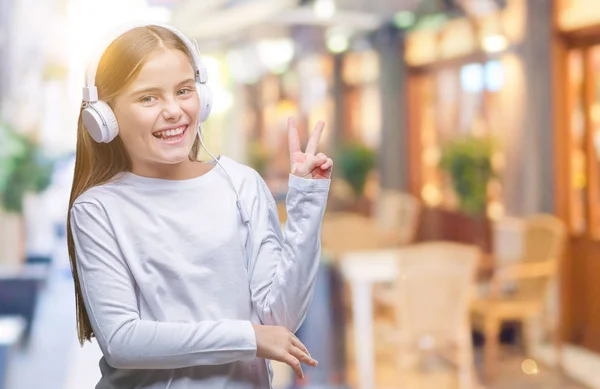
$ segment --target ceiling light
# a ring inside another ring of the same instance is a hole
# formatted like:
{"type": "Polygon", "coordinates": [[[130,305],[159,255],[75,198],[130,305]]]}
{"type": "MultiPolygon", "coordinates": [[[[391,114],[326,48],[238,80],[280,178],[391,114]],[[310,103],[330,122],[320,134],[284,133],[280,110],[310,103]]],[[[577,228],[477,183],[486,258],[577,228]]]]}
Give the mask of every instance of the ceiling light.
{"type": "Polygon", "coordinates": [[[334,0],[315,0],[313,7],[314,13],[317,19],[322,20],[326,20],[331,19],[334,15],[336,11],[336,6],[334,0]]]}
{"type": "Polygon", "coordinates": [[[259,57],[267,69],[278,74],[285,72],[291,60],[293,59],[295,51],[294,42],[288,38],[282,38],[280,39],[259,41],[257,44],[257,49],[259,57]]]}
{"type": "Polygon", "coordinates": [[[484,38],[483,43],[483,49],[488,53],[495,53],[500,52],[504,50],[508,47],[508,41],[505,36],[500,34],[491,35],[484,38]]]}
{"type": "Polygon", "coordinates": [[[345,51],[349,48],[349,40],[347,36],[338,32],[337,34],[333,34],[327,38],[326,44],[329,51],[336,54],[341,53],[345,51]]]}

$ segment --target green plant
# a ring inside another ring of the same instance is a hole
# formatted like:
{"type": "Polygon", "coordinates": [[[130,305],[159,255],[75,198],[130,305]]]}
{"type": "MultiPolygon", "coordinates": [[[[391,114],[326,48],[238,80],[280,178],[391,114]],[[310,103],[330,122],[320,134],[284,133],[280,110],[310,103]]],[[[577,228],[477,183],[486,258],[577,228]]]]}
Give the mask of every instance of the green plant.
{"type": "Polygon", "coordinates": [[[50,184],[53,167],[53,162],[44,156],[36,142],[6,126],[0,126],[0,197],[2,208],[9,212],[22,213],[25,193],[30,192],[38,193],[46,189],[50,184]]]}
{"type": "Polygon", "coordinates": [[[461,211],[471,215],[480,216],[485,214],[487,203],[487,188],[489,181],[495,176],[491,161],[494,150],[494,142],[489,138],[485,138],[468,135],[451,141],[443,145],[440,163],[440,168],[449,175],[453,189],[458,197],[461,211]]]}
{"type": "Polygon", "coordinates": [[[374,168],[376,159],[375,152],[370,148],[363,144],[357,143],[352,143],[341,147],[336,158],[336,165],[340,172],[340,176],[350,185],[354,193],[358,197],[362,197],[369,172],[374,168]]]}

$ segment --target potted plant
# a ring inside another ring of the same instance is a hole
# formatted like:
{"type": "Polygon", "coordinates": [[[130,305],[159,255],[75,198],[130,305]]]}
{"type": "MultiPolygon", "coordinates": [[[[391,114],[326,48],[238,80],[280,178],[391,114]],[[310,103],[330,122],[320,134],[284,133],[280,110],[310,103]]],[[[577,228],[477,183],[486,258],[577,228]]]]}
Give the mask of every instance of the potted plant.
{"type": "Polygon", "coordinates": [[[354,197],[355,206],[360,213],[367,213],[370,208],[364,195],[365,188],[370,172],[374,169],[376,160],[375,152],[367,146],[361,143],[350,143],[341,147],[336,156],[336,167],[339,171],[340,178],[346,182],[352,190],[354,197]]]}
{"type": "Polygon", "coordinates": [[[454,191],[458,197],[460,210],[468,215],[478,217],[485,217],[487,208],[487,188],[490,181],[495,175],[492,165],[492,158],[494,150],[494,143],[491,138],[469,135],[464,137],[456,138],[443,145],[440,163],[440,167],[449,177],[454,191]]]}
{"type": "Polygon", "coordinates": [[[25,226],[23,218],[24,201],[27,195],[39,193],[46,189],[50,183],[53,166],[53,162],[43,156],[38,144],[31,139],[6,126],[0,126],[0,209],[2,213],[0,217],[0,261],[5,264],[18,265],[22,263],[25,258],[25,226]]]}

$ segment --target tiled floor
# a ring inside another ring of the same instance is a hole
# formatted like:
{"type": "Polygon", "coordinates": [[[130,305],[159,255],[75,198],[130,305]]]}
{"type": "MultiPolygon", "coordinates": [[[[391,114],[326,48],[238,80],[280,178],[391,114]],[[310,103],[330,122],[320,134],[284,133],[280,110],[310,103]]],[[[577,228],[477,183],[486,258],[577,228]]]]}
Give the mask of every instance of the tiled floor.
{"type": "Polygon", "coordinates": [[[564,376],[555,370],[550,369],[539,363],[537,365],[538,373],[528,375],[524,373],[522,368],[524,359],[520,352],[510,352],[505,350],[503,357],[503,362],[500,367],[500,373],[493,383],[484,386],[490,389],[586,389],[587,387],[564,376]]]}
{"type": "MultiPolygon", "coordinates": [[[[73,285],[69,273],[53,271],[38,302],[36,318],[28,346],[13,351],[9,364],[6,389],[31,389],[35,388],[54,389],[65,389],[64,382],[71,361],[69,353],[76,343],[73,291],[73,285]]],[[[94,386],[80,386],[80,388],[86,388],[94,386]]]]}
{"type": "MultiPolygon", "coordinates": [[[[586,387],[579,384],[568,378],[561,375],[557,372],[538,365],[538,373],[533,375],[524,374],[521,367],[524,358],[518,353],[507,353],[503,356],[498,377],[491,383],[479,382],[479,389],[585,389],[586,387]]],[[[460,389],[457,380],[455,370],[441,361],[433,366],[425,367],[420,370],[412,372],[407,379],[406,389],[460,389]]],[[[395,363],[377,360],[377,388],[401,388],[400,375],[395,368],[395,363]]]]}
{"type": "MultiPolygon", "coordinates": [[[[7,389],[30,389],[34,388],[55,389],[82,389],[93,388],[98,378],[98,362],[100,355],[97,346],[88,344],[84,348],[80,348],[76,341],[73,301],[73,285],[67,270],[63,269],[54,271],[39,304],[39,308],[30,346],[13,354],[7,385],[7,389]]],[[[583,389],[587,388],[551,370],[539,365],[539,374],[527,375],[523,373],[521,366],[524,359],[519,352],[505,349],[498,379],[483,388],[490,389],[583,389]]],[[[411,375],[409,389],[452,389],[457,388],[452,369],[438,364],[411,375]]],[[[399,375],[391,358],[379,357],[377,361],[377,389],[401,388],[399,375]]],[[[349,384],[355,388],[355,370],[350,362],[347,377],[349,384]]],[[[277,378],[279,382],[285,382],[286,366],[277,378]]],[[[347,360],[352,361],[351,354],[347,360]]]]}
{"type": "MultiPolygon", "coordinates": [[[[486,382],[481,379],[482,367],[482,350],[477,348],[475,352],[475,358],[477,377],[473,389],[588,389],[589,387],[582,384],[539,362],[526,358],[519,347],[511,346],[503,346],[501,352],[499,370],[496,378],[490,382],[486,382]]],[[[398,370],[393,350],[379,342],[376,346],[376,388],[381,389],[401,388],[406,389],[461,389],[457,380],[456,369],[440,358],[425,358],[416,369],[401,373],[398,370]]],[[[353,349],[351,339],[347,339],[348,354],[347,363],[350,368],[347,375],[349,384],[354,388],[357,382],[356,371],[353,367],[353,349]]]]}

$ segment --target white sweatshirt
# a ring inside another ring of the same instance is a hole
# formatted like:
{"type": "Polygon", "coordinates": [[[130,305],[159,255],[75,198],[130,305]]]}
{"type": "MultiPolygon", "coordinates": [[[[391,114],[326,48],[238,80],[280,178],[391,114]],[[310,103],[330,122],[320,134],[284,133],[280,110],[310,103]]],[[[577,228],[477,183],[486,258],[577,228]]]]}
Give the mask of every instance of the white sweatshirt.
{"type": "Polygon", "coordinates": [[[294,333],[302,323],[311,299],[320,256],[321,221],[325,210],[330,181],[305,179],[290,175],[287,202],[288,219],[285,225],[283,239],[275,202],[263,179],[254,170],[222,156],[219,160],[231,177],[250,219],[251,238],[236,206],[236,195],[222,168],[218,165],[202,176],[186,180],[155,179],[124,173],[112,182],[88,190],[75,201],[71,214],[79,278],[85,303],[92,327],[103,354],[100,364],[102,378],[96,387],[100,389],[133,388],[155,389],[230,388],[269,388],[272,375],[269,362],[256,357],[256,337],[251,323],[284,326],[294,333]]]}

